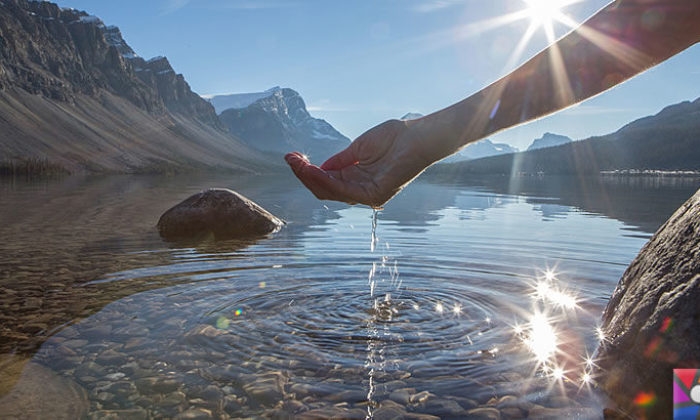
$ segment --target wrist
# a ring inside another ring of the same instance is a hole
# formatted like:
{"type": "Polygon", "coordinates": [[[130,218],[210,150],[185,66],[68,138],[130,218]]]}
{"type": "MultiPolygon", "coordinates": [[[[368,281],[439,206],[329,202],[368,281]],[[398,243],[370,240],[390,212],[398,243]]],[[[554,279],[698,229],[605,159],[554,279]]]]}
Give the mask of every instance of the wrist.
{"type": "Polygon", "coordinates": [[[416,120],[407,121],[407,128],[412,132],[411,137],[415,139],[417,149],[424,158],[428,166],[455,153],[468,144],[479,139],[485,135],[483,127],[478,130],[474,120],[474,112],[470,112],[465,104],[460,103],[416,120]]]}

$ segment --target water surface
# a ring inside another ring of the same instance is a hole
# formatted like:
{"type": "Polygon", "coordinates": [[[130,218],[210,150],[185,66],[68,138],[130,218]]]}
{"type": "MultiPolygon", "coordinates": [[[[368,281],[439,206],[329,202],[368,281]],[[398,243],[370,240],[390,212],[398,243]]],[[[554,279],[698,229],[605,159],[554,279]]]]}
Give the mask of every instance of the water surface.
{"type": "Polygon", "coordinates": [[[11,415],[32,406],[40,419],[43,401],[53,401],[52,412],[70,404],[86,417],[215,418],[381,418],[392,415],[407,418],[461,418],[498,413],[501,418],[558,417],[600,418],[604,402],[595,389],[590,357],[600,339],[595,332],[603,309],[622,272],[657,227],[699,186],[697,180],[627,180],[583,181],[563,178],[487,179],[457,185],[416,181],[378,213],[374,230],[372,209],[317,201],[293,179],[189,176],[177,177],[115,176],[28,182],[0,181],[0,254],[0,350],[4,378],[0,408],[11,415]],[[279,232],[256,242],[221,241],[171,245],[160,240],[154,227],[159,216],[171,206],[207,186],[235,188],[289,223],[279,232]]]}

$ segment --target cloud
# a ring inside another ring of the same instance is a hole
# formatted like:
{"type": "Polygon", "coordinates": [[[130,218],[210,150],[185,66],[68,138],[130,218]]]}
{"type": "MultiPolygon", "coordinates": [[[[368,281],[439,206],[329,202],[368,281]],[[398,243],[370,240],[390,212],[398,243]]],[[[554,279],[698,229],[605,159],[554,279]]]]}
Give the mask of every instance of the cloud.
{"type": "MultiPolygon", "coordinates": [[[[200,0],[197,5],[211,9],[248,10],[256,10],[267,9],[286,8],[295,6],[296,2],[291,1],[271,0],[200,0]]],[[[165,0],[162,14],[168,14],[176,12],[184,8],[189,5],[194,5],[194,0],[165,0]]]]}
{"type": "Polygon", "coordinates": [[[163,9],[163,14],[168,14],[173,13],[183,8],[189,4],[191,0],[166,0],[163,9]]]}
{"type": "Polygon", "coordinates": [[[432,0],[428,1],[424,1],[414,7],[414,10],[420,13],[428,13],[464,4],[464,0],[432,0]]]}

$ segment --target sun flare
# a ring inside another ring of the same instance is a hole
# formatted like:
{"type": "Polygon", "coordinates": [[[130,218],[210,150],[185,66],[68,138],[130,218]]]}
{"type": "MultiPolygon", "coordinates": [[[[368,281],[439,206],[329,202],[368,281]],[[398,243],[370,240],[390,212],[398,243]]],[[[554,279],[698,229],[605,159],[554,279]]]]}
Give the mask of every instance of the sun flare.
{"type": "Polygon", "coordinates": [[[541,28],[545,33],[549,42],[553,42],[555,37],[554,32],[554,23],[562,23],[572,27],[572,22],[563,12],[563,8],[581,0],[522,0],[525,4],[525,15],[530,21],[530,31],[541,28]]]}
{"type": "Polygon", "coordinates": [[[554,20],[561,14],[561,9],[563,5],[561,1],[551,0],[524,0],[527,6],[527,12],[532,22],[539,26],[544,26],[551,25],[554,20]]]}

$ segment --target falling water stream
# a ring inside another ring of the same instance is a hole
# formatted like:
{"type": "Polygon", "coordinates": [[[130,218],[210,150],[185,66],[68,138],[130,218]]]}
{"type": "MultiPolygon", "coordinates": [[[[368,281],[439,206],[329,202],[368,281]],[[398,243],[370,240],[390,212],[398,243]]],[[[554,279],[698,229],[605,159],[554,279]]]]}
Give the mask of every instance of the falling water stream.
{"type": "MultiPolygon", "coordinates": [[[[376,270],[377,266],[376,262],[372,262],[372,266],[369,272],[368,278],[370,302],[373,308],[372,316],[368,318],[367,327],[367,332],[369,338],[367,348],[367,360],[366,365],[368,370],[367,415],[367,419],[373,419],[373,411],[377,404],[375,398],[375,375],[376,369],[379,369],[377,358],[377,348],[379,336],[377,325],[377,312],[378,304],[375,296],[376,280],[376,270]]],[[[370,251],[374,254],[378,240],[376,232],[378,220],[378,210],[373,209],[371,226],[370,251]]]]}
{"type": "MultiPolygon", "coordinates": [[[[383,340],[390,336],[389,323],[397,311],[392,302],[392,293],[401,286],[397,282],[398,277],[397,260],[391,268],[389,257],[382,255],[379,262],[373,261],[368,276],[369,292],[371,309],[367,324],[367,331],[368,337],[366,366],[368,371],[367,420],[372,419],[374,409],[378,407],[379,403],[375,397],[376,387],[375,381],[377,373],[383,371],[386,363],[385,354],[386,349],[383,345],[383,340]],[[382,290],[384,297],[377,297],[377,283],[388,283],[383,276],[388,272],[390,276],[386,291],[382,290]]],[[[370,252],[375,253],[379,239],[377,232],[378,219],[380,211],[374,208],[371,220],[371,229],[370,252]]]]}

